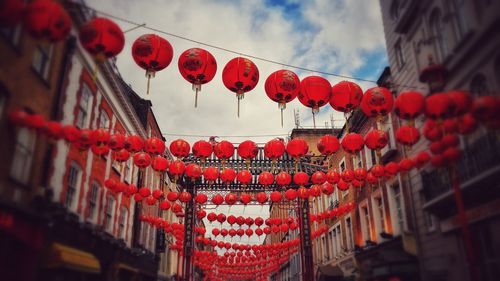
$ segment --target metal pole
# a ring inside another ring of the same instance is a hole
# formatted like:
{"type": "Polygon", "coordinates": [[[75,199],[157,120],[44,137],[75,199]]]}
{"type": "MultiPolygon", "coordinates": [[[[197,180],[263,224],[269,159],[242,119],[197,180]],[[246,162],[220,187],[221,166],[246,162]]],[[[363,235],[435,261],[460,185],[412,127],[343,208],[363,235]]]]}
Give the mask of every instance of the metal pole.
{"type": "Polygon", "coordinates": [[[309,199],[298,199],[298,205],[300,221],[301,261],[302,265],[302,281],[313,281],[314,279],[312,247],[311,238],[310,220],[309,213],[309,199]]]}

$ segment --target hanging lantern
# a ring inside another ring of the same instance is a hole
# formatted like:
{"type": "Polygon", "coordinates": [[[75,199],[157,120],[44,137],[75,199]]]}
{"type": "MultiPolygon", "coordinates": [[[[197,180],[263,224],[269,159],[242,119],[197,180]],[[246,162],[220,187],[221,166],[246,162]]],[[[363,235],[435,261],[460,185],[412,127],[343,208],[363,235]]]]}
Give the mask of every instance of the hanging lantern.
{"type": "Polygon", "coordinates": [[[92,141],[91,137],[92,131],[88,129],[82,129],[81,131],[80,129],[80,134],[78,140],[74,143],[77,147],[78,149],[83,151],[84,150],[88,149],[92,145],[92,141]]]}
{"type": "Polygon", "coordinates": [[[34,1],[28,4],[24,12],[24,29],[33,37],[38,40],[45,40],[49,42],[57,42],[62,40],[67,37],[71,29],[71,18],[62,5],[55,1],[49,0],[37,0],[39,1],[34,1]]]}
{"type": "Polygon", "coordinates": [[[167,200],[171,202],[173,202],[177,201],[179,197],[179,193],[172,191],[167,193],[167,200]]]}
{"type": "Polygon", "coordinates": [[[331,90],[331,99],[329,100],[331,107],[337,111],[346,113],[350,112],[360,105],[363,94],[362,89],[355,83],[348,81],[341,81],[333,86],[331,90]]]}
{"type": "Polygon", "coordinates": [[[458,123],[456,118],[448,118],[441,123],[441,127],[444,132],[449,134],[453,134],[457,132],[458,132],[458,123]]]}
{"type": "Polygon", "coordinates": [[[274,177],[272,173],[265,171],[259,175],[258,180],[259,184],[263,185],[264,187],[268,187],[268,186],[273,184],[274,182],[274,177]]]}
{"type": "Polygon", "coordinates": [[[235,93],[237,97],[238,101],[238,116],[239,118],[240,106],[240,100],[244,98],[244,94],[252,90],[257,84],[259,80],[259,72],[257,67],[251,60],[244,58],[240,57],[236,57],[228,62],[225,66],[222,73],[222,77],[224,85],[231,91],[235,93]]]}
{"type": "Polygon", "coordinates": [[[329,195],[333,194],[334,190],[334,188],[332,184],[328,182],[326,182],[322,184],[321,189],[322,193],[328,196],[329,195]]]}
{"type": "Polygon", "coordinates": [[[373,176],[377,178],[383,177],[385,173],[384,166],[380,165],[381,164],[376,164],[371,167],[370,171],[373,176]]]}
{"type": "Polygon", "coordinates": [[[396,140],[400,143],[407,146],[412,146],[417,143],[420,138],[420,133],[418,129],[414,127],[406,126],[401,126],[396,132],[396,140]]]}
{"type": "Polygon", "coordinates": [[[352,181],[354,178],[354,172],[351,170],[349,169],[345,169],[340,175],[341,180],[342,180],[348,183],[352,181]]]}
{"type": "Polygon", "coordinates": [[[309,197],[309,190],[307,188],[303,187],[299,187],[297,191],[297,194],[299,198],[304,199],[308,199],[309,197]]]}
{"type": "Polygon", "coordinates": [[[226,204],[230,205],[234,205],[238,200],[238,196],[236,194],[232,193],[228,193],[227,195],[226,193],[225,200],[226,204]]]}
{"type": "Polygon", "coordinates": [[[357,168],[353,173],[354,179],[358,180],[359,181],[364,181],[366,178],[367,173],[366,169],[362,168],[357,168]]]}
{"type": "Polygon", "coordinates": [[[399,162],[399,166],[401,171],[405,171],[406,172],[411,170],[415,165],[414,161],[410,159],[406,158],[404,158],[399,162]]]}
{"type": "Polygon", "coordinates": [[[203,49],[199,48],[192,48],[185,51],[179,56],[178,65],[179,70],[184,79],[191,83],[192,83],[192,87],[195,92],[195,107],[197,107],[197,98],[198,94],[201,90],[201,85],[210,82],[214,77],[216,73],[217,69],[217,64],[215,59],[213,55],[209,52],[203,49]]]}
{"type": "Polygon", "coordinates": [[[192,147],[192,151],[194,156],[201,160],[203,162],[212,155],[213,149],[213,148],[212,144],[206,141],[202,140],[195,142],[192,147]]]}
{"type": "Polygon", "coordinates": [[[217,215],[214,213],[212,212],[208,214],[207,217],[207,218],[210,223],[214,222],[217,218],[217,215]]]}
{"type": "Polygon", "coordinates": [[[283,155],[285,151],[285,146],[284,142],[280,139],[273,139],[265,144],[264,149],[264,153],[266,157],[271,159],[275,161],[283,155]]]}
{"type": "Polygon", "coordinates": [[[332,184],[336,184],[339,180],[340,179],[340,175],[337,171],[333,170],[329,170],[326,175],[326,179],[328,182],[332,184]]]}
{"type": "Polygon", "coordinates": [[[26,125],[29,129],[37,131],[38,134],[46,125],[46,121],[43,115],[39,114],[29,114],[26,118],[26,125]]]}
{"type": "Polygon", "coordinates": [[[240,170],[237,174],[237,181],[241,184],[245,186],[251,183],[252,181],[252,175],[250,171],[248,170],[240,170]]]}
{"type": "Polygon", "coordinates": [[[441,144],[446,148],[451,147],[455,147],[459,145],[459,139],[457,135],[453,134],[447,134],[445,135],[444,135],[441,141],[441,144]]]}
{"type": "Polygon", "coordinates": [[[379,184],[378,183],[378,178],[374,176],[371,172],[368,172],[366,176],[366,181],[371,185],[379,184]]]}
{"type": "Polygon", "coordinates": [[[44,129],[43,132],[47,137],[52,139],[54,140],[58,140],[62,138],[63,136],[63,132],[61,123],[54,121],[48,121],[46,124],[44,129]]]}
{"type": "Polygon", "coordinates": [[[220,159],[223,163],[224,164],[226,160],[230,158],[234,155],[234,151],[235,149],[232,143],[231,143],[227,141],[221,141],[216,144],[213,149],[216,156],[216,157],[220,159]]]}
{"type": "Polygon", "coordinates": [[[302,156],[306,155],[309,150],[309,149],[308,145],[306,141],[300,138],[294,138],[287,143],[286,148],[287,153],[292,157],[295,158],[296,168],[297,170],[299,161],[302,156]]]}
{"type": "Polygon", "coordinates": [[[199,165],[192,163],[191,163],[186,166],[185,171],[186,176],[192,180],[193,182],[200,178],[202,174],[203,173],[201,168],[199,165]]]}
{"type": "Polygon", "coordinates": [[[223,223],[226,221],[226,216],[223,214],[221,213],[217,215],[217,221],[222,224],[223,223]]]}
{"type": "Polygon", "coordinates": [[[425,100],[425,114],[428,118],[436,120],[440,120],[445,119],[452,116],[454,110],[453,106],[454,106],[453,102],[450,96],[445,93],[437,93],[432,95],[427,96],[425,100]]]}
{"type": "Polygon", "coordinates": [[[220,178],[223,183],[227,185],[232,184],[234,181],[236,177],[236,171],[233,169],[224,169],[220,174],[220,178]]]}
{"type": "Polygon", "coordinates": [[[319,185],[312,185],[309,190],[309,194],[314,197],[319,197],[321,194],[321,189],[319,185]]]}
{"type": "Polygon", "coordinates": [[[390,161],[392,162],[387,163],[384,167],[384,171],[391,176],[393,176],[399,172],[399,165],[397,163],[390,161]]]}
{"type": "Polygon", "coordinates": [[[136,135],[131,135],[127,137],[125,141],[125,149],[132,153],[136,153],[142,150],[144,145],[144,141],[140,136],[136,135]]]}
{"type": "Polygon", "coordinates": [[[361,104],[361,109],[366,116],[369,117],[385,116],[393,110],[394,99],[389,89],[382,87],[375,87],[367,90],[363,96],[361,104]]]}
{"type": "Polygon", "coordinates": [[[311,177],[311,180],[313,184],[319,184],[319,185],[324,183],[325,181],[326,183],[326,174],[324,172],[320,171],[315,171],[311,177]]]}
{"type": "Polygon", "coordinates": [[[430,141],[437,141],[441,139],[443,134],[442,129],[438,126],[437,122],[431,119],[427,119],[424,124],[423,128],[423,132],[426,139],[430,141]]]}
{"type": "Polygon", "coordinates": [[[349,189],[349,183],[341,179],[340,179],[338,183],[337,184],[337,188],[341,191],[345,191],[349,189]]]}
{"type": "Polygon", "coordinates": [[[429,146],[430,151],[435,155],[440,154],[442,153],[445,148],[442,142],[440,141],[435,141],[437,142],[432,142],[429,146]]]}
{"type": "Polygon", "coordinates": [[[294,72],[287,70],[279,70],[274,72],[266,79],[265,84],[265,91],[268,97],[273,101],[278,103],[278,107],[281,111],[281,124],[283,128],[283,111],[286,107],[286,103],[290,102],[296,98],[300,91],[300,81],[298,77],[294,72]]]}
{"type": "Polygon", "coordinates": [[[297,197],[297,191],[293,189],[287,189],[289,190],[285,191],[285,198],[289,201],[295,200],[297,197]]]}
{"type": "Polygon", "coordinates": [[[299,186],[304,186],[308,184],[309,182],[309,176],[307,173],[303,172],[297,172],[293,177],[294,182],[299,186]]]}
{"type": "Polygon", "coordinates": [[[281,201],[282,200],[282,196],[280,192],[278,191],[272,191],[270,195],[270,199],[273,203],[277,203],[281,201]]]}
{"type": "Polygon", "coordinates": [[[173,48],[167,40],[155,34],[144,34],[135,40],[132,46],[132,56],[137,65],[146,70],[147,84],[147,94],[149,94],[150,79],[155,76],[155,73],[164,69],[170,64],[173,56],[173,48]]]}
{"type": "Polygon", "coordinates": [[[319,108],[323,106],[330,101],[331,97],[331,85],[327,79],[317,76],[308,76],[301,81],[301,90],[298,96],[299,101],[305,106],[312,109],[313,117],[313,122],[315,128],[315,114],[319,113],[319,108]]]}
{"type": "Polygon", "coordinates": [[[172,154],[178,158],[182,158],[188,156],[190,151],[190,147],[189,143],[182,139],[178,139],[171,142],[169,148],[172,154]]]}
{"type": "Polygon", "coordinates": [[[102,62],[106,59],[114,57],[120,53],[123,49],[125,41],[124,34],[118,25],[109,19],[96,17],[83,25],[80,29],[79,34],[79,38],[82,45],[95,59],[98,62],[102,62]]]}
{"type": "Polygon", "coordinates": [[[367,147],[372,150],[380,150],[386,146],[389,140],[389,136],[388,136],[387,132],[381,130],[375,129],[366,134],[364,142],[367,147]]]}
{"type": "Polygon", "coordinates": [[[256,157],[259,151],[258,147],[257,147],[256,143],[250,140],[246,140],[238,145],[237,152],[240,157],[246,160],[247,166],[249,166],[251,160],[256,157]]]}
{"type": "Polygon", "coordinates": [[[330,135],[323,135],[319,140],[317,144],[317,147],[319,151],[322,155],[328,156],[333,154],[338,151],[338,150],[340,146],[339,141],[336,136],[330,135]]]}
{"type": "Polygon", "coordinates": [[[120,149],[122,150],[114,151],[112,153],[112,158],[117,161],[120,162],[124,162],[128,160],[130,156],[130,153],[125,149],[120,149]]]}
{"type": "Polygon", "coordinates": [[[152,206],[156,204],[157,203],[157,199],[156,199],[152,196],[150,196],[146,198],[146,204],[150,206],[152,206]]]}
{"type": "Polygon", "coordinates": [[[126,137],[122,134],[120,133],[116,133],[109,136],[108,145],[111,150],[117,151],[123,149],[125,146],[126,137]]]}
{"type": "Polygon", "coordinates": [[[486,123],[490,122],[498,118],[498,113],[500,109],[500,101],[494,96],[481,96],[474,99],[472,106],[471,112],[476,119],[481,122],[486,123]]]}
{"type": "Polygon", "coordinates": [[[155,137],[151,137],[146,140],[144,144],[144,150],[149,153],[152,154],[156,155],[160,155],[164,154],[165,150],[165,145],[164,141],[160,139],[155,137]]]}
{"type": "Polygon", "coordinates": [[[440,91],[444,88],[445,83],[448,72],[446,68],[442,64],[434,64],[432,56],[429,56],[428,61],[429,59],[429,65],[421,71],[419,77],[419,81],[428,84],[429,86],[430,93],[434,93],[440,91]]]}
{"type": "Polygon", "coordinates": [[[360,134],[354,133],[350,133],[345,136],[344,137],[341,142],[342,148],[347,152],[353,154],[355,154],[363,149],[364,145],[364,141],[362,136],[360,134]]]}
{"type": "Polygon", "coordinates": [[[291,175],[288,173],[283,171],[277,174],[275,179],[278,186],[282,188],[289,185],[291,183],[292,179],[291,175]]]}
{"type": "Polygon", "coordinates": [[[437,168],[442,167],[446,164],[445,161],[444,157],[441,155],[435,155],[430,159],[432,166],[437,167],[437,168]]]}
{"type": "Polygon", "coordinates": [[[220,234],[220,230],[217,228],[213,228],[212,230],[212,234],[215,238],[216,237],[220,234]]]}
{"type": "Polygon", "coordinates": [[[218,206],[219,205],[221,205],[224,201],[224,197],[222,195],[218,194],[217,194],[212,197],[212,203],[213,203],[218,206]]]}
{"type": "Polygon", "coordinates": [[[182,191],[179,195],[179,201],[184,202],[182,203],[186,203],[190,201],[191,201],[192,197],[192,196],[189,192],[185,191],[182,191]]]}
{"type": "Polygon", "coordinates": [[[205,181],[209,183],[209,185],[213,184],[219,177],[219,170],[215,167],[207,167],[203,172],[203,174],[205,181]]]}
{"type": "Polygon", "coordinates": [[[246,205],[252,201],[252,196],[250,194],[246,193],[241,193],[240,196],[240,202],[244,205],[246,205]]]}
{"type": "Polygon", "coordinates": [[[446,94],[451,98],[453,105],[454,110],[453,115],[454,116],[462,116],[467,113],[471,111],[473,101],[472,98],[469,93],[468,93],[464,91],[451,91],[446,94]]]}
{"type": "Polygon", "coordinates": [[[159,156],[155,156],[152,161],[151,164],[152,169],[157,172],[164,172],[168,167],[170,163],[169,162],[166,158],[163,157],[158,155],[159,156]]]}
{"type": "Polygon", "coordinates": [[[208,199],[207,195],[203,193],[200,193],[196,195],[195,200],[197,204],[204,204],[206,203],[208,199]]]}
{"type": "Polygon", "coordinates": [[[179,160],[176,160],[171,162],[168,169],[170,174],[173,176],[174,176],[174,180],[177,180],[183,174],[185,169],[185,163],[179,160]]]}
{"type": "Polygon", "coordinates": [[[472,133],[477,129],[478,125],[478,123],[471,113],[467,113],[460,118],[460,122],[457,124],[459,125],[458,132],[463,135],[467,135],[472,133]]]}
{"type": "Polygon", "coordinates": [[[256,201],[261,204],[265,204],[263,203],[267,202],[267,194],[264,192],[260,192],[255,195],[255,197],[256,201]]]}
{"type": "Polygon", "coordinates": [[[0,2],[0,26],[5,27],[13,27],[21,21],[23,17],[23,13],[25,12],[25,0],[4,0],[0,2]]]}
{"type": "Polygon", "coordinates": [[[455,164],[459,161],[462,154],[462,151],[457,147],[449,147],[442,153],[443,159],[444,157],[445,164],[455,164]]]}
{"type": "Polygon", "coordinates": [[[396,99],[394,103],[394,111],[397,116],[402,119],[407,120],[412,120],[416,119],[419,115],[423,113],[425,105],[425,99],[423,95],[419,92],[415,91],[407,91],[399,94],[396,99]]]}
{"type": "Polygon", "coordinates": [[[256,228],[255,230],[255,234],[259,236],[259,238],[262,234],[263,236],[263,230],[260,228],[256,228]]]}
{"type": "Polygon", "coordinates": [[[170,202],[169,202],[165,200],[163,200],[159,205],[160,209],[165,211],[170,209],[171,205],[170,202]]]}

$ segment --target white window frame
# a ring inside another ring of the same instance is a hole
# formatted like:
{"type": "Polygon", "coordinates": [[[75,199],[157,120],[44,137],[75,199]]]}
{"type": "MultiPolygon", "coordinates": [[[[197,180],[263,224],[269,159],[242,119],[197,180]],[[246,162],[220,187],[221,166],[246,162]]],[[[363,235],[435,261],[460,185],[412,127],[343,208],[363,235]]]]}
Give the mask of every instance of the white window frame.
{"type": "Polygon", "coordinates": [[[347,214],[344,219],[346,231],[346,240],[347,244],[346,247],[348,251],[352,251],[354,248],[355,243],[354,242],[353,222],[351,214],[347,214]],[[350,223],[348,225],[348,219],[350,223]]]}
{"type": "Polygon", "coordinates": [[[341,258],[343,256],[344,252],[342,236],[342,228],[341,223],[339,220],[333,227],[334,234],[335,246],[337,250],[335,257],[337,258],[341,258]]]}
{"type": "Polygon", "coordinates": [[[360,203],[359,206],[360,221],[361,227],[362,241],[363,245],[366,245],[366,241],[371,239],[371,227],[370,216],[370,212],[368,204],[368,202],[366,199],[360,203]],[[367,219],[368,216],[368,221],[367,219]]]}
{"type": "Polygon", "coordinates": [[[53,50],[53,44],[44,43],[40,43],[36,44],[34,50],[33,57],[31,65],[34,71],[36,72],[46,81],[48,80],[51,67],[52,58],[53,50]]]}
{"type": "Polygon", "coordinates": [[[106,111],[102,107],[100,110],[99,123],[98,129],[99,128],[103,128],[107,130],[108,130],[112,129],[110,127],[111,121],[110,117],[106,111]]]}
{"type": "Polygon", "coordinates": [[[89,203],[88,201],[89,207],[88,206],[89,214],[88,219],[91,221],[95,221],[97,217],[97,212],[99,205],[99,196],[101,188],[100,182],[94,181],[91,184],[89,192],[89,203]]]}
{"type": "Polygon", "coordinates": [[[120,209],[120,214],[118,222],[118,238],[121,239],[125,240],[126,232],[126,227],[128,215],[128,208],[125,206],[121,206],[120,209]]]}
{"type": "Polygon", "coordinates": [[[405,207],[403,195],[403,191],[400,176],[398,175],[396,180],[388,181],[386,184],[387,192],[389,200],[388,200],[393,232],[393,236],[397,236],[402,235],[403,231],[407,230],[407,224],[406,220],[405,207]],[[400,210],[402,218],[402,223],[400,223],[398,214],[397,203],[399,203],[395,200],[399,200],[400,210]],[[397,199],[394,190],[396,184],[399,188],[398,198],[397,199]]]}
{"type": "Polygon", "coordinates": [[[113,230],[113,221],[116,199],[110,194],[108,194],[106,200],[106,204],[104,216],[104,230],[112,234],[113,230]]]}
{"type": "Polygon", "coordinates": [[[82,82],[80,93],[80,98],[78,104],[78,108],[77,113],[75,117],[75,125],[80,128],[88,128],[90,123],[91,108],[93,101],[93,94],[88,83],[82,82]]]}
{"type": "Polygon", "coordinates": [[[64,199],[64,206],[71,210],[76,210],[76,206],[78,201],[78,196],[81,184],[82,178],[82,169],[80,165],[73,161],[68,168],[67,183],[66,181],[67,186],[66,195],[64,199]],[[77,173],[74,176],[73,173],[77,173]],[[74,178],[76,178],[72,184],[74,178]]]}
{"type": "Polygon", "coordinates": [[[10,172],[10,177],[16,181],[22,184],[28,184],[31,175],[32,167],[33,156],[36,142],[36,134],[26,128],[20,128],[17,132],[16,141],[10,172]]]}
{"type": "Polygon", "coordinates": [[[12,27],[4,27],[0,28],[0,32],[3,37],[12,45],[15,47],[19,47],[21,39],[22,28],[22,24],[20,23],[12,27]]]}
{"type": "Polygon", "coordinates": [[[385,213],[384,208],[385,204],[384,200],[383,195],[380,188],[379,188],[372,193],[371,199],[373,210],[373,217],[375,224],[375,226],[377,241],[383,241],[383,239],[380,233],[385,232],[386,232],[387,228],[387,222],[385,218],[385,213]],[[381,214],[379,208],[378,199],[381,204],[382,209],[381,214]],[[382,218],[383,220],[383,226],[382,223],[382,218]]]}

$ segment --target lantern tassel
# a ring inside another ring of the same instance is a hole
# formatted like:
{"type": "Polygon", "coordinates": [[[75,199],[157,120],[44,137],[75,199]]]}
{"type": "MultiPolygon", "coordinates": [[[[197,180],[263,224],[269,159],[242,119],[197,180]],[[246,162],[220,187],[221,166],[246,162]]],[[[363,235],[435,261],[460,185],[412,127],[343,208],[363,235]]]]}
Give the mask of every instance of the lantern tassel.
{"type": "Polygon", "coordinates": [[[240,100],[244,98],[244,92],[238,92],[236,96],[237,96],[238,101],[237,108],[237,115],[239,119],[240,116],[240,100]]]}
{"type": "Polygon", "coordinates": [[[92,72],[92,79],[95,84],[97,80],[98,66],[98,62],[96,61],[94,65],[94,68],[92,72]]]}
{"type": "Polygon", "coordinates": [[[195,92],[195,108],[197,108],[198,95],[198,92],[202,91],[201,90],[201,85],[199,84],[192,84],[192,88],[195,92]]]}
{"type": "Polygon", "coordinates": [[[283,129],[283,109],[281,109],[281,126],[283,129]]]}
{"type": "Polygon", "coordinates": [[[146,94],[149,95],[150,89],[150,81],[151,77],[148,75],[147,80],[147,90],[146,94]]]}

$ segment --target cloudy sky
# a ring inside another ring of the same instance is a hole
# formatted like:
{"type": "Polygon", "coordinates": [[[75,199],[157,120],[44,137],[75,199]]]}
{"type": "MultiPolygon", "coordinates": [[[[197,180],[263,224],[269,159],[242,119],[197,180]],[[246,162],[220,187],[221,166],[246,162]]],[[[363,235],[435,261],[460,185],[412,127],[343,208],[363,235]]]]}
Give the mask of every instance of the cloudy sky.
{"type": "MultiPolygon", "coordinates": [[[[174,1],[154,0],[142,1],[120,0],[87,0],[87,4],[92,8],[167,32],[235,51],[284,63],[321,71],[376,80],[387,63],[380,11],[378,1],[354,0],[247,0],[243,1],[221,0],[196,0],[174,1]]],[[[181,137],[192,143],[204,137],[187,137],[178,135],[220,136],[236,143],[249,139],[263,143],[278,135],[287,136],[294,126],[293,109],[300,110],[300,124],[305,127],[312,127],[311,109],[303,107],[297,99],[289,104],[284,114],[284,128],[280,123],[280,114],[276,103],[269,100],[264,90],[264,80],[273,72],[284,67],[252,58],[260,71],[260,82],[254,90],[246,94],[242,103],[240,119],[236,117],[237,100],[234,94],[223,86],[221,74],[224,64],[238,55],[162,34],[156,33],[168,40],[174,48],[174,57],[172,63],[152,80],[150,96],[146,96],[146,81],[143,70],[136,65],[131,56],[131,46],[136,37],[152,31],[141,28],[126,33],[126,47],[118,57],[118,66],[124,78],[139,95],[152,100],[155,115],[168,142],[181,137]],[[189,83],[179,74],[177,63],[179,55],[185,50],[194,47],[205,48],[215,56],[219,68],[213,81],[202,87],[198,108],[194,109],[194,94],[189,83]],[[225,136],[249,136],[245,137],[229,137],[225,136]]],[[[335,126],[343,125],[343,115],[335,113],[328,104],[322,108],[317,119],[318,126],[325,126],[325,122],[330,123],[330,115],[334,114],[335,126]]],[[[232,213],[254,217],[258,214],[266,218],[266,211],[258,207],[247,208],[233,207],[232,213]]],[[[301,79],[317,73],[286,68],[297,73],[301,79]]],[[[130,30],[134,25],[116,20],[123,30],[130,30]]],[[[343,80],[332,76],[324,76],[333,84],[343,80]]],[[[361,87],[365,90],[375,84],[360,82],[361,87]]],[[[219,208],[218,212],[224,212],[227,208],[219,208]]]]}

